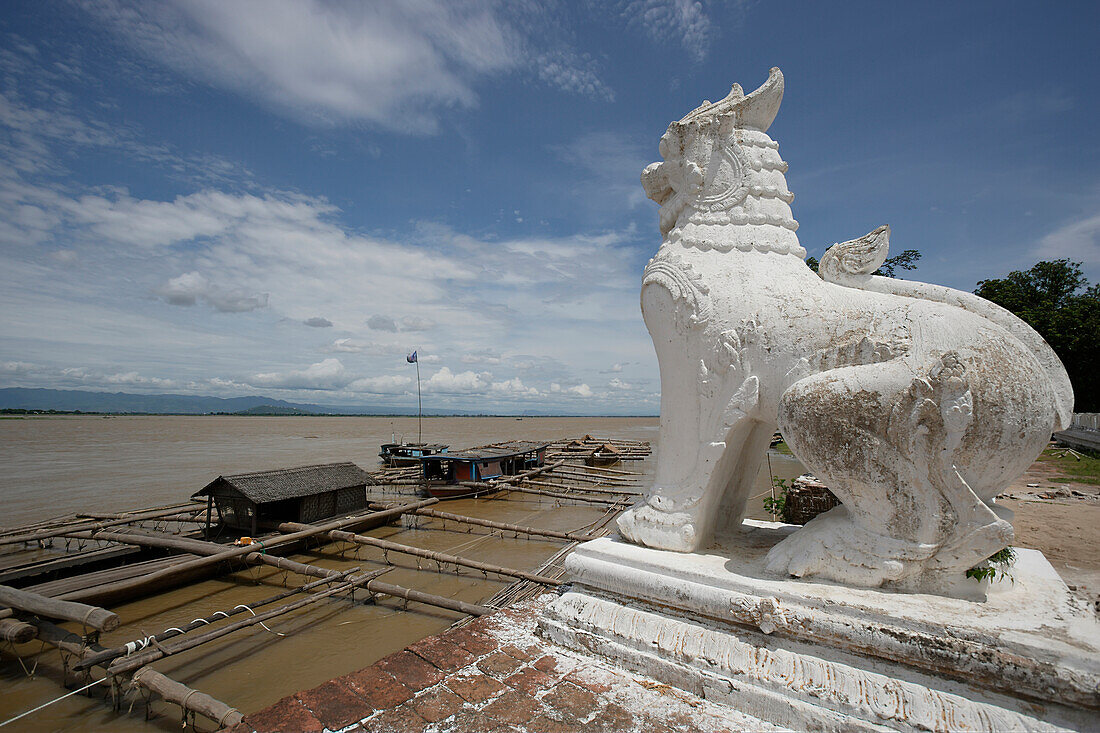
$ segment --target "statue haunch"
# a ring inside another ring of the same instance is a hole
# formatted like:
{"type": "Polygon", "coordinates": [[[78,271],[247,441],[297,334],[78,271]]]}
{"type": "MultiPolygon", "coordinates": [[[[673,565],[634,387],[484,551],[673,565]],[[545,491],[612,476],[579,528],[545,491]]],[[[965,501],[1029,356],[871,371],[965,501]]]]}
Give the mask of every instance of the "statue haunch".
{"type": "Polygon", "coordinates": [[[766,561],[770,572],[826,578],[850,584],[934,590],[1012,542],[1011,514],[993,503],[993,498],[1043,450],[1053,429],[1069,424],[1073,394],[1064,368],[1043,339],[1009,312],[973,295],[943,287],[870,275],[887,257],[888,227],[831,248],[822,259],[819,278],[804,262],[777,143],[766,134],[783,98],[783,74],[773,68],[765,85],[746,97],[737,84],[723,101],[704,104],[668,127],[659,145],[663,161],[646,167],[641,179],[647,195],[660,205],[661,247],[645,270],[641,294],[642,311],[658,356],[662,385],[659,460],[650,498],[619,517],[620,534],[632,542],[669,550],[694,551],[710,544],[715,533],[739,526],[761,462],[777,425],[796,456],[840,498],[842,505],[820,516],[772,548],[766,561]]]}

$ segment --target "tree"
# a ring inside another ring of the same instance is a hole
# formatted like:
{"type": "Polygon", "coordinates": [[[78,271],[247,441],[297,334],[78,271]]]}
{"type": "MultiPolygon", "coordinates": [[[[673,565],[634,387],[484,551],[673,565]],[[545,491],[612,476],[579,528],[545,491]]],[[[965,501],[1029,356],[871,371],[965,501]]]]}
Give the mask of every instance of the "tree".
{"type": "Polygon", "coordinates": [[[1090,286],[1081,269],[1081,264],[1065,259],[1039,262],[1028,271],[1014,271],[1004,278],[979,281],[974,293],[1009,310],[1026,322],[1044,338],[1065,365],[1075,392],[1075,412],[1100,412],[1100,380],[1096,379],[1097,367],[1100,363],[1100,282],[1090,286]]]}
{"type": "MultiPolygon", "coordinates": [[[[882,264],[873,274],[888,277],[895,277],[896,270],[913,270],[917,267],[916,263],[921,257],[921,253],[917,250],[909,249],[896,256],[888,258],[882,264]]],[[[818,272],[819,261],[813,257],[808,257],[806,263],[814,272],[818,272]]]]}

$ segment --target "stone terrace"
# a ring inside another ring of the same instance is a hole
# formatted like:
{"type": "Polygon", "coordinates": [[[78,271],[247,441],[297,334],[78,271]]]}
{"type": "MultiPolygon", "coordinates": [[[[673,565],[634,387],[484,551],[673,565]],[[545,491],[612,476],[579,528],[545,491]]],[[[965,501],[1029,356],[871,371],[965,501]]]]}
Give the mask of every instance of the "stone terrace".
{"type": "Polygon", "coordinates": [[[557,731],[601,731],[659,733],[678,731],[774,731],[780,728],[598,660],[549,644],[534,633],[539,610],[553,596],[544,596],[422,640],[365,668],[286,698],[268,708],[248,716],[231,733],[351,731],[391,732],[526,731],[533,733],[553,733],[557,731]]]}

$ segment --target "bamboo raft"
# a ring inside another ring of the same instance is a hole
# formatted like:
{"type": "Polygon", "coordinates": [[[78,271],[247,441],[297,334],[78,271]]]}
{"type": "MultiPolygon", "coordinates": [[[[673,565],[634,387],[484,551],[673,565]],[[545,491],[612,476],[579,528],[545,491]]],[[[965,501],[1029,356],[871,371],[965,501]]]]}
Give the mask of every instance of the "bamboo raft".
{"type": "MultiPolygon", "coordinates": [[[[185,721],[199,715],[225,727],[241,721],[241,713],[225,703],[163,675],[149,664],[321,602],[353,602],[356,589],[367,603],[385,597],[445,609],[469,619],[515,603],[562,583],[562,559],[580,542],[606,535],[614,518],[640,496],[637,472],[587,465],[594,446],[614,446],[624,461],[648,457],[649,444],[587,437],[555,442],[549,449],[550,462],[517,475],[461,484],[482,501],[550,502],[555,506],[580,504],[604,509],[598,520],[584,527],[563,531],[496,521],[439,510],[438,499],[412,497],[371,503],[357,513],[309,523],[290,521],[260,523],[264,533],[243,545],[214,540],[209,529],[214,520],[211,504],[192,501],[121,513],[72,514],[0,531],[0,639],[10,651],[35,639],[62,652],[65,684],[70,669],[83,675],[83,694],[101,683],[107,686],[117,711],[126,695],[153,695],[180,707],[185,721]],[[100,645],[100,636],[117,631],[120,619],[109,607],[251,566],[272,567],[302,576],[306,581],[264,600],[228,608],[139,639],[114,639],[109,646],[100,645]],[[407,526],[562,542],[563,546],[535,571],[508,567],[368,535],[368,531],[395,523],[407,526]],[[415,559],[416,569],[459,573],[466,570],[512,582],[481,604],[469,603],[386,582],[379,577],[394,566],[390,554],[415,559]],[[381,551],[385,567],[370,572],[355,568],[339,571],[290,560],[289,555],[328,545],[367,547],[381,551]],[[58,624],[76,625],[77,633],[58,624]]],[[[415,467],[381,470],[370,474],[383,491],[422,484],[415,467]]]]}

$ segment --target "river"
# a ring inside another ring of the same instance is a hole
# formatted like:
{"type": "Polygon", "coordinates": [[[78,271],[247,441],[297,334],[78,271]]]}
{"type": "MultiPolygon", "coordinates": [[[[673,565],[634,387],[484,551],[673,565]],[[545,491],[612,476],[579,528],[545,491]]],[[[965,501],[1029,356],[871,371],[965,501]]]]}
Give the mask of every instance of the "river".
{"type": "MultiPolygon", "coordinates": [[[[416,439],[417,419],[400,417],[67,416],[0,419],[0,498],[5,502],[0,525],[10,527],[78,511],[112,512],[184,501],[218,475],[350,459],[370,471],[377,467],[379,445],[395,436],[416,439]]],[[[460,617],[456,613],[390,601],[369,604],[325,601],[269,622],[270,631],[255,627],[154,664],[156,669],[181,682],[210,694],[249,714],[299,690],[356,670],[423,637],[441,631],[460,617]]],[[[264,599],[283,590],[283,572],[252,568],[112,608],[122,619],[121,628],[103,636],[107,647],[146,636],[235,605],[264,599]]],[[[509,439],[549,440],[586,435],[656,442],[658,418],[432,418],[423,419],[423,439],[462,448],[509,439]]],[[[562,546],[558,542],[506,537],[435,522],[404,522],[368,532],[374,536],[526,570],[534,570],[562,546]]],[[[102,702],[107,684],[92,689],[95,697],[72,696],[7,727],[4,731],[179,731],[179,708],[161,703],[153,705],[155,717],[146,723],[142,704],[118,714],[102,702]]],[[[602,517],[603,508],[566,504],[514,493],[502,498],[448,501],[447,511],[557,530],[579,530],[602,517]]],[[[8,648],[0,650],[0,722],[59,696],[62,673],[58,652],[52,650],[24,659],[26,666],[40,665],[30,678],[8,648]]],[[[384,577],[389,582],[471,602],[482,602],[509,583],[477,574],[417,570],[416,560],[389,556],[398,566],[384,577]]],[[[341,570],[358,566],[368,571],[386,566],[380,551],[334,544],[292,557],[299,561],[341,570]]],[[[802,471],[796,460],[772,452],[770,466],[775,475],[790,479],[802,471]]],[[[767,465],[757,479],[757,494],[768,491],[767,465]]],[[[650,475],[652,459],[624,466],[650,475]]],[[[750,516],[766,518],[758,496],[750,505],[750,516]]],[[[33,642],[18,649],[30,656],[42,646],[33,642]]],[[[200,718],[199,729],[210,730],[214,725],[200,718]]]]}

